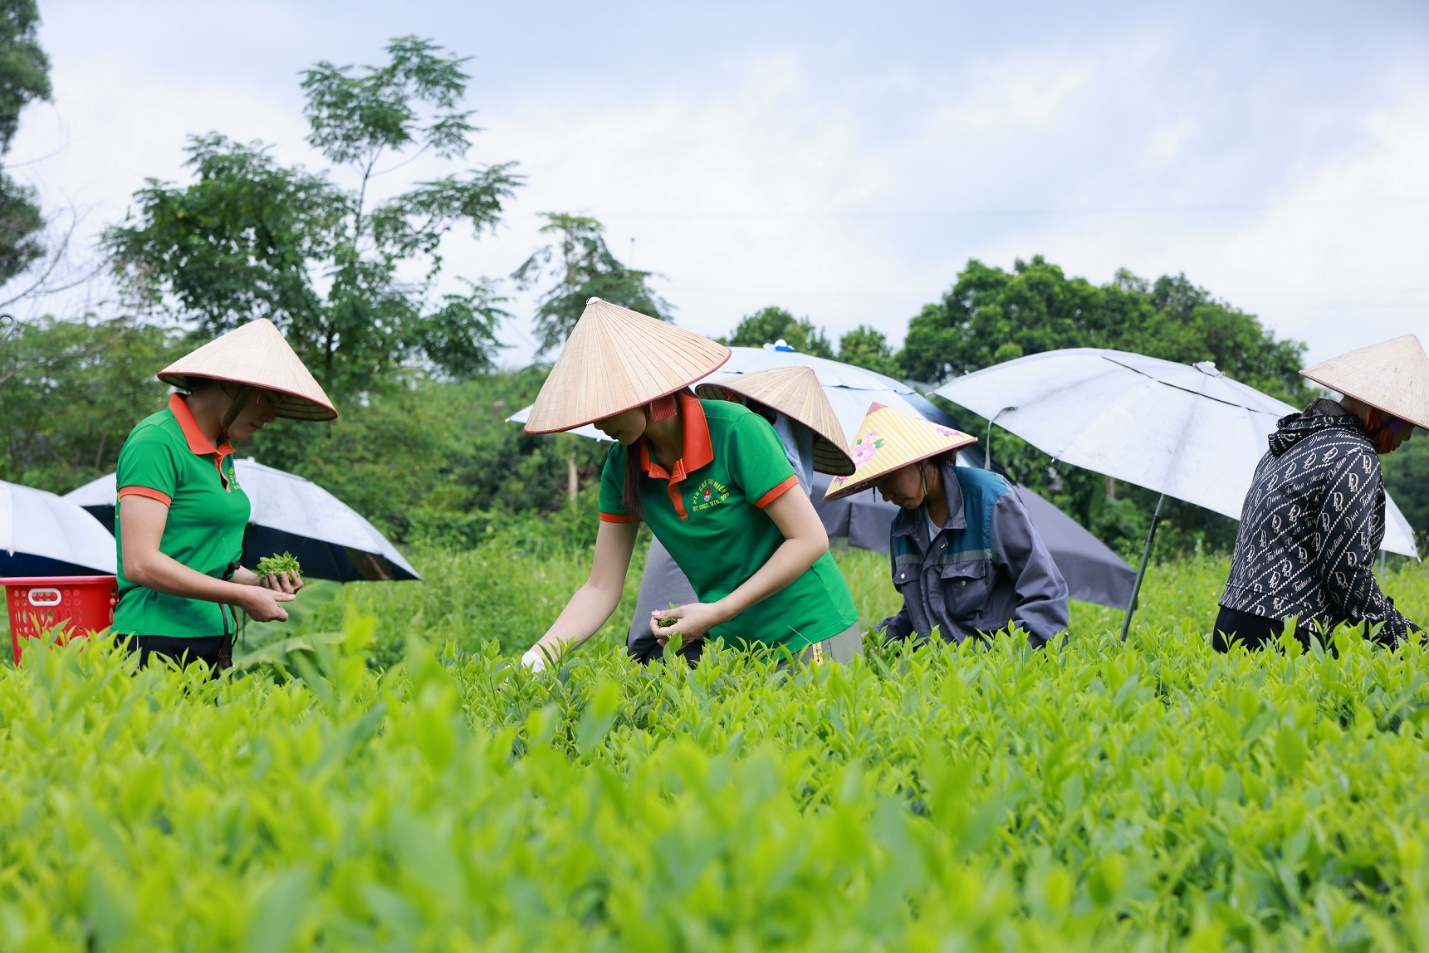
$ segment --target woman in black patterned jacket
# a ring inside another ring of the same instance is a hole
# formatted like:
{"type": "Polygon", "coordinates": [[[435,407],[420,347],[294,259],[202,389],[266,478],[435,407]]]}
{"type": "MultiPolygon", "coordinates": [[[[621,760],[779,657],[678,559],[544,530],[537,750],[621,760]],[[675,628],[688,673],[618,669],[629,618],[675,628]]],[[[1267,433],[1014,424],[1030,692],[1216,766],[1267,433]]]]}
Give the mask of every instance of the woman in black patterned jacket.
{"type": "Polygon", "coordinates": [[[1295,635],[1305,645],[1312,635],[1341,623],[1361,624],[1381,643],[1392,644],[1420,632],[1380,589],[1371,569],[1385,532],[1385,498],[1379,458],[1409,440],[1416,425],[1429,428],[1429,358],[1414,334],[1354,351],[1302,371],[1303,375],[1346,396],[1337,399],[1318,399],[1300,413],[1281,418],[1244,503],[1232,566],[1215,625],[1213,647],[1226,652],[1235,639],[1254,649],[1274,642],[1291,616],[1297,619],[1295,635]]]}

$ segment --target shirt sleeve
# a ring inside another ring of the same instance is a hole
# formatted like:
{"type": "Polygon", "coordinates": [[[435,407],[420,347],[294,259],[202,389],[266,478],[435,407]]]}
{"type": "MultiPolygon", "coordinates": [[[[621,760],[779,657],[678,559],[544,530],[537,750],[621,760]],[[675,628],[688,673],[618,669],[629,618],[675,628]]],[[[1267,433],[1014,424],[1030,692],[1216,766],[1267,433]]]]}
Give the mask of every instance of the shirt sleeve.
{"type": "Polygon", "coordinates": [[[742,488],[747,499],[761,509],[798,484],[798,479],[786,456],[785,449],[772,426],[764,418],[750,412],[734,426],[729,449],[731,478],[742,488]]]}
{"type": "Polygon", "coordinates": [[[159,428],[147,427],[131,434],[121,449],[116,476],[117,496],[140,495],[170,503],[176,494],[179,469],[173,444],[159,428]]]}
{"type": "Polygon", "coordinates": [[[617,442],[610,449],[602,470],[599,498],[599,507],[600,519],[604,522],[627,523],[636,522],[628,513],[623,500],[625,477],[627,448],[617,442]]]}
{"type": "MultiPolygon", "coordinates": [[[[903,604],[898,612],[884,620],[874,627],[874,631],[881,631],[886,641],[902,640],[916,635],[916,642],[921,645],[928,641],[928,637],[917,631],[905,596],[903,604]]],[[[896,557],[894,553],[893,532],[900,522],[902,510],[891,518],[889,529],[889,552],[891,579],[896,580],[898,575],[896,557]]]]}
{"type": "Polygon", "coordinates": [[[992,561],[1007,570],[1014,584],[1016,600],[1012,621],[1027,633],[1028,640],[1035,647],[1041,647],[1066,630],[1069,618],[1069,591],[1065,580],[1031,521],[1024,505],[1014,489],[1000,496],[994,506],[991,531],[992,561]]]}
{"type": "Polygon", "coordinates": [[[1322,584],[1330,602],[1346,621],[1379,624],[1378,641],[1393,644],[1407,637],[1413,625],[1395,607],[1392,601],[1381,591],[1373,574],[1374,559],[1383,535],[1384,499],[1381,468],[1377,457],[1367,449],[1349,453],[1333,470],[1326,484],[1319,518],[1322,542],[1317,567],[1322,584]]]}
{"type": "Polygon", "coordinates": [[[906,604],[895,614],[885,619],[875,627],[875,631],[881,631],[886,642],[907,639],[913,632],[913,625],[906,604]]]}

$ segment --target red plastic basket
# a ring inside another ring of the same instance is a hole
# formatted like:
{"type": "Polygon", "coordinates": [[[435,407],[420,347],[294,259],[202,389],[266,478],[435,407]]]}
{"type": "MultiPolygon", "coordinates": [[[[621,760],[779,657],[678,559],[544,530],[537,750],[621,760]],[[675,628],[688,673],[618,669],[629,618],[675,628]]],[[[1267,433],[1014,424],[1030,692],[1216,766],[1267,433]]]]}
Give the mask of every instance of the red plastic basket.
{"type": "Polygon", "coordinates": [[[22,654],[22,638],[37,638],[50,629],[63,625],[62,641],[81,633],[87,635],[112,625],[117,595],[117,579],[112,576],[14,577],[0,579],[5,588],[14,659],[18,665],[22,654]]]}

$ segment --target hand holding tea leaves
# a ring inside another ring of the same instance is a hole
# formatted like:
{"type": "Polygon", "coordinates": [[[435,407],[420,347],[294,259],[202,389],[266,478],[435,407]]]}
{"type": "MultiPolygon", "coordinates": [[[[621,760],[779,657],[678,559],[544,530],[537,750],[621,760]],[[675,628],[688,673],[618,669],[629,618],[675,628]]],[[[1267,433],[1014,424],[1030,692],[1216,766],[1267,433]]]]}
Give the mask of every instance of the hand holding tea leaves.
{"type": "Polygon", "coordinates": [[[300,562],[290,553],[286,551],[282,554],[265,557],[258,561],[255,568],[258,584],[270,589],[291,594],[296,592],[303,587],[300,562]]]}
{"type": "Polygon", "coordinates": [[[714,605],[697,602],[678,607],[671,602],[668,610],[654,610],[651,614],[651,631],[662,646],[673,638],[679,647],[690,645],[707,634],[709,630],[725,621],[714,605]]]}

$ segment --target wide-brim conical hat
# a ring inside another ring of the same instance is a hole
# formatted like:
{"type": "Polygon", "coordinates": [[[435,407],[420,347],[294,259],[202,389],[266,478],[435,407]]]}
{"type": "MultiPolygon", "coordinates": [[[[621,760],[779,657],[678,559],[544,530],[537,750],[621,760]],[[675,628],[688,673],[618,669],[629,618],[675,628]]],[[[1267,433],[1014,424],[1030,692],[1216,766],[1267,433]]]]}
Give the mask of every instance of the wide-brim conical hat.
{"type": "Polygon", "coordinates": [[[831,481],[825,499],[831,501],[852,495],[870,487],[893,471],[925,459],[978,442],[975,437],[875,403],[865,419],[849,452],[857,468],[849,477],[837,477],[831,481]]]}
{"type": "Polygon", "coordinates": [[[844,446],[845,439],[842,426],[813,370],[806,366],[792,366],[765,370],[723,379],[717,383],[705,382],[695,388],[697,395],[711,399],[721,399],[721,389],[731,391],[776,410],[814,431],[813,469],[834,475],[850,475],[856,467],[844,446]]]}
{"type": "Polygon", "coordinates": [[[189,378],[204,378],[234,382],[282,393],[286,398],[278,405],[277,416],[301,420],[332,420],[339,415],[326,394],[272,322],[266,319],[257,319],[223,335],[174,362],[157,375],[160,380],[177,388],[190,389],[189,378]]]}
{"type": "Polygon", "coordinates": [[[1429,430],[1429,358],[1417,336],[1409,334],[1374,345],[1354,350],[1302,370],[1302,375],[1339,393],[1359,400],[1386,413],[1429,430]]]}
{"type": "Polygon", "coordinates": [[[723,365],[731,355],[729,348],[692,332],[596,298],[591,298],[532,406],[525,424],[526,432],[536,434],[570,430],[630,410],[689,386],[723,365]]]}

